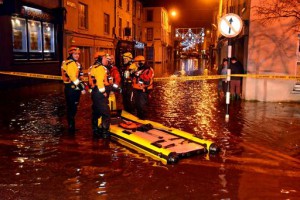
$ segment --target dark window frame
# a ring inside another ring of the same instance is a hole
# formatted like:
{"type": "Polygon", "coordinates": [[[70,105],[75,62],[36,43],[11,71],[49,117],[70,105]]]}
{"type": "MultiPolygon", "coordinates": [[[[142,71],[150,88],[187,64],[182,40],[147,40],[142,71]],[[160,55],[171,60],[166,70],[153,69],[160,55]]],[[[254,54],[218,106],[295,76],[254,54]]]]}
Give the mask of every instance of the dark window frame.
{"type": "Polygon", "coordinates": [[[153,28],[147,28],[146,35],[146,40],[149,41],[153,41],[154,35],[153,30],[154,32],[153,28]]]}
{"type": "Polygon", "coordinates": [[[106,13],[104,13],[104,34],[110,34],[110,15],[106,13]]]}
{"type": "Polygon", "coordinates": [[[81,29],[88,29],[88,5],[81,2],[77,3],[79,4],[78,15],[78,27],[81,29]],[[83,13],[80,11],[82,11],[81,8],[84,8],[83,13]]]}
{"type": "Polygon", "coordinates": [[[148,22],[152,22],[153,21],[154,11],[152,10],[147,10],[146,17],[146,21],[148,22]]]}

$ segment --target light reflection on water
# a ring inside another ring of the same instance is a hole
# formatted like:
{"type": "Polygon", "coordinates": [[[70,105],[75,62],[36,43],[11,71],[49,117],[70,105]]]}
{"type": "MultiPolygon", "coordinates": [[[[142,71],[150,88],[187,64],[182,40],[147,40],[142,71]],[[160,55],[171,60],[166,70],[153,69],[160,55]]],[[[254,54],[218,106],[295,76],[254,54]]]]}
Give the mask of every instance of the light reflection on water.
{"type": "Polygon", "coordinates": [[[19,90],[13,90],[4,97],[5,104],[0,107],[0,111],[5,114],[0,117],[0,143],[1,147],[0,152],[1,159],[0,172],[0,191],[4,199],[15,199],[21,196],[25,199],[56,199],[60,197],[96,199],[180,199],[184,198],[195,199],[203,198],[208,199],[245,199],[263,196],[275,199],[292,198],[299,196],[300,189],[298,185],[300,174],[299,148],[300,108],[299,104],[285,103],[233,102],[230,107],[230,120],[228,124],[224,122],[225,112],[225,105],[224,100],[219,100],[216,91],[216,82],[208,81],[198,81],[180,82],[171,81],[156,83],[151,102],[149,119],[193,133],[200,137],[214,140],[222,149],[219,155],[199,156],[183,160],[178,165],[166,166],[142,154],[137,153],[117,143],[93,139],[91,134],[90,121],[90,95],[82,96],[78,113],[78,125],[81,129],[74,135],[68,135],[64,129],[65,117],[63,91],[61,85],[53,84],[19,90]]]}

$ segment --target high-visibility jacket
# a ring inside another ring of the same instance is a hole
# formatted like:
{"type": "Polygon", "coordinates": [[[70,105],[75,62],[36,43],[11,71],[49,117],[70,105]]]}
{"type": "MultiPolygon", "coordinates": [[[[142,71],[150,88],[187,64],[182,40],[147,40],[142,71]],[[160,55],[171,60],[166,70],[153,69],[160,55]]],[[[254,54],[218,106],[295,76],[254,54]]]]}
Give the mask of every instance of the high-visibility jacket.
{"type": "Polygon", "coordinates": [[[103,65],[97,64],[99,65],[93,65],[91,68],[90,72],[90,76],[93,81],[93,85],[98,87],[99,91],[103,93],[105,92],[105,84],[104,84],[107,78],[107,76],[105,68],[103,65]]]}
{"type": "Polygon", "coordinates": [[[109,80],[111,79],[109,69],[108,71],[107,67],[103,66],[104,70],[105,70],[106,76],[105,75],[106,78],[104,80],[104,85],[106,86],[110,86],[109,80]]]}
{"type": "Polygon", "coordinates": [[[146,67],[144,68],[139,70],[134,73],[134,77],[132,81],[132,87],[135,89],[141,90],[145,91],[145,89],[150,90],[148,89],[153,89],[153,85],[154,71],[151,67],[146,67]]]}
{"type": "Polygon", "coordinates": [[[110,75],[113,79],[111,83],[110,81],[110,84],[115,84],[119,87],[121,83],[121,78],[118,68],[115,66],[113,66],[110,70],[110,75]]]}
{"type": "Polygon", "coordinates": [[[82,69],[80,63],[77,62],[71,59],[65,61],[63,61],[61,66],[61,70],[62,78],[64,82],[65,83],[69,83],[73,82],[76,85],[78,85],[80,81],[80,80],[83,76],[82,69]]]}

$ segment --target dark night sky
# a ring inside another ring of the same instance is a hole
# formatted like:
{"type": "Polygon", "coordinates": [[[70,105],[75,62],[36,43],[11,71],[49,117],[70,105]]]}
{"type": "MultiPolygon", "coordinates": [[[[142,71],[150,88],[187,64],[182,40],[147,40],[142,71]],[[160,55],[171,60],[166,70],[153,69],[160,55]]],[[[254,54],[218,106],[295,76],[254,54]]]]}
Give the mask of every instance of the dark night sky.
{"type": "Polygon", "coordinates": [[[178,16],[177,17],[173,19],[173,25],[176,27],[184,28],[189,27],[200,27],[211,28],[212,18],[213,14],[213,10],[218,10],[218,0],[142,0],[144,4],[144,6],[162,6],[168,9],[169,10],[174,9],[178,12],[178,16]]]}

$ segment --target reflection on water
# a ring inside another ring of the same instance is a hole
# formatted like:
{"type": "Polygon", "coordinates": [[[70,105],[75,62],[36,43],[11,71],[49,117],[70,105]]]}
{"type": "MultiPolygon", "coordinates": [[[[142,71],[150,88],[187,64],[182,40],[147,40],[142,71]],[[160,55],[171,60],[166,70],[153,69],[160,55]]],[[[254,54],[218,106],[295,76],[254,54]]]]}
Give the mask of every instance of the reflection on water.
{"type": "Polygon", "coordinates": [[[180,59],[176,61],[176,69],[178,70],[175,74],[178,72],[181,72],[182,75],[189,75],[187,76],[199,75],[203,74],[203,73],[205,66],[205,62],[203,59],[191,58],[189,59],[180,59]]]}
{"type": "Polygon", "coordinates": [[[1,199],[60,199],[64,197],[71,199],[295,199],[299,197],[300,159],[299,149],[300,139],[299,133],[300,123],[300,104],[290,103],[268,103],[235,101],[230,104],[230,122],[225,124],[225,104],[224,99],[218,99],[216,81],[191,81],[183,82],[168,81],[156,83],[152,94],[149,119],[193,133],[199,137],[215,140],[222,150],[219,155],[199,156],[183,160],[179,164],[166,166],[142,154],[136,152],[120,144],[103,140],[96,140],[92,138],[90,123],[91,119],[90,95],[82,96],[77,117],[80,130],[74,135],[69,135],[63,127],[66,123],[65,116],[63,89],[60,84],[46,84],[39,86],[0,91],[3,103],[0,107],[0,143],[1,147],[0,152],[0,187],[1,199]]]}

